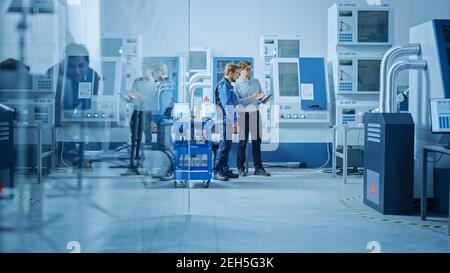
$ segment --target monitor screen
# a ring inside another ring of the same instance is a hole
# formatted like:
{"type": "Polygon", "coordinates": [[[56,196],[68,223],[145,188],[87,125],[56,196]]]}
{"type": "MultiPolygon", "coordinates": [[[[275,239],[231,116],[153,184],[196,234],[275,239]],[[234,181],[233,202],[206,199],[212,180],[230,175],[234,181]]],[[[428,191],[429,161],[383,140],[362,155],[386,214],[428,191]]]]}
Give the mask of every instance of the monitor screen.
{"type": "Polygon", "coordinates": [[[208,55],[206,51],[191,51],[189,57],[189,69],[192,70],[207,70],[207,61],[208,55]]]}
{"type": "Polygon", "coordinates": [[[446,43],[450,43],[450,26],[445,26],[444,29],[444,35],[446,42],[446,43]]]}
{"type": "Polygon", "coordinates": [[[432,132],[435,133],[450,133],[450,99],[431,99],[430,102],[431,116],[432,128],[432,132]]]}
{"type": "Polygon", "coordinates": [[[389,11],[358,11],[358,42],[365,43],[387,43],[389,40],[389,11]]]}
{"type": "Polygon", "coordinates": [[[279,63],[278,67],[279,77],[279,96],[299,96],[300,89],[299,78],[299,67],[297,63],[279,63]]]}
{"type": "Polygon", "coordinates": [[[364,92],[380,92],[380,70],[381,60],[358,60],[358,90],[364,92]]]}
{"type": "Polygon", "coordinates": [[[115,84],[116,82],[116,67],[117,63],[112,61],[106,61],[102,62],[102,73],[103,91],[103,95],[114,95],[116,88],[115,84]]]}
{"type": "Polygon", "coordinates": [[[299,58],[300,56],[300,44],[299,40],[279,40],[278,43],[278,52],[277,57],[282,58],[299,58]]]}

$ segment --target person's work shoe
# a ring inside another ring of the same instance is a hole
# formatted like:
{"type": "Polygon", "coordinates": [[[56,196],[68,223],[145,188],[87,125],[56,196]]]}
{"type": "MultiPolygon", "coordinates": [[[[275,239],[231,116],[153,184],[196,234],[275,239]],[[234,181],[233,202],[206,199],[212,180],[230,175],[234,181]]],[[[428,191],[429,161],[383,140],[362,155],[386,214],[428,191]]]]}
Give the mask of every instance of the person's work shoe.
{"type": "Polygon", "coordinates": [[[160,178],[161,181],[173,181],[174,179],[174,174],[170,172],[167,173],[161,177],[160,178]]]}
{"type": "Polygon", "coordinates": [[[255,173],[254,173],[255,175],[264,176],[270,176],[270,173],[266,172],[266,170],[262,167],[257,168],[255,169],[255,173]]]}
{"type": "Polygon", "coordinates": [[[139,175],[139,173],[137,169],[135,168],[128,168],[126,172],[125,170],[125,172],[120,175],[122,176],[126,176],[139,175]]]}
{"type": "Polygon", "coordinates": [[[225,172],[224,175],[231,179],[234,179],[239,178],[239,175],[234,173],[230,170],[229,170],[225,172]]]}
{"type": "Polygon", "coordinates": [[[248,176],[247,175],[247,171],[246,173],[245,169],[239,169],[239,176],[244,177],[248,176]]]}
{"type": "Polygon", "coordinates": [[[214,180],[221,181],[227,181],[230,179],[226,176],[218,173],[215,173],[213,177],[214,180]]]}

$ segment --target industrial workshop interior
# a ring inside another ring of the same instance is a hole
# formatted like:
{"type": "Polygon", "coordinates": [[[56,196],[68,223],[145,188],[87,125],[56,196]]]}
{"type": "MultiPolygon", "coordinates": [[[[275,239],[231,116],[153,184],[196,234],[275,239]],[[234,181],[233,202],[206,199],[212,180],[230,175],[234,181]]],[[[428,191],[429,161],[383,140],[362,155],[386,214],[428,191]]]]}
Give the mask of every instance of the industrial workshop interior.
{"type": "Polygon", "coordinates": [[[380,253],[450,253],[449,203],[450,163],[450,0],[11,0],[0,0],[0,253],[380,253]]]}

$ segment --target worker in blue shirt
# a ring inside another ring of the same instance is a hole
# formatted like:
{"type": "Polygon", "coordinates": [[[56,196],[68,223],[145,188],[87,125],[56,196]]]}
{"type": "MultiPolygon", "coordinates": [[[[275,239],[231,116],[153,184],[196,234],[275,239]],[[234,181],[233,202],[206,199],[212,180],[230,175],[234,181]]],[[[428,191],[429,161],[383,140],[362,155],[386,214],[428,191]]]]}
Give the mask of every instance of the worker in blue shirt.
{"type": "Polygon", "coordinates": [[[228,165],[229,155],[232,144],[232,136],[237,130],[237,122],[236,107],[238,103],[238,99],[235,93],[232,85],[239,77],[240,73],[238,64],[227,64],[225,68],[225,76],[218,84],[214,93],[214,100],[216,104],[217,112],[217,120],[218,122],[222,121],[222,124],[218,124],[217,128],[221,129],[221,137],[213,169],[215,180],[223,181],[227,181],[231,178],[238,178],[239,176],[231,171],[228,165]]]}

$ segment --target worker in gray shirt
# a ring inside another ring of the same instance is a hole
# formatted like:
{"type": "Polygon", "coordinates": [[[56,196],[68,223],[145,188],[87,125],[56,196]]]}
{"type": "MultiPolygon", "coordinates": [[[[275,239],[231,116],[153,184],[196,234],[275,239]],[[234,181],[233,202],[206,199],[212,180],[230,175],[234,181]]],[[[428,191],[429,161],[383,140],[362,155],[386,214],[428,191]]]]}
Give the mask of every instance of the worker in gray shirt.
{"type": "Polygon", "coordinates": [[[146,76],[138,78],[133,82],[132,89],[128,94],[133,103],[134,110],[130,122],[131,140],[130,163],[129,169],[121,175],[138,175],[138,166],[135,165],[135,159],[140,159],[140,145],[142,141],[142,135],[144,132],[146,145],[150,146],[152,142],[152,126],[153,114],[158,110],[158,86],[154,79],[154,69],[149,65],[146,70],[146,76]]]}
{"type": "Polygon", "coordinates": [[[237,165],[239,172],[239,176],[247,176],[245,165],[247,144],[249,139],[249,133],[251,133],[252,139],[252,148],[255,170],[254,175],[271,176],[263,167],[261,156],[261,150],[262,120],[258,108],[260,101],[265,95],[262,90],[260,83],[257,79],[251,77],[252,66],[249,62],[244,61],[239,64],[240,70],[240,77],[235,84],[235,91],[238,98],[238,115],[239,137],[239,146],[237,156],[237,165]]]}

